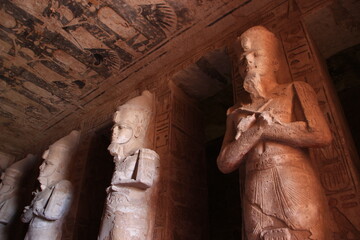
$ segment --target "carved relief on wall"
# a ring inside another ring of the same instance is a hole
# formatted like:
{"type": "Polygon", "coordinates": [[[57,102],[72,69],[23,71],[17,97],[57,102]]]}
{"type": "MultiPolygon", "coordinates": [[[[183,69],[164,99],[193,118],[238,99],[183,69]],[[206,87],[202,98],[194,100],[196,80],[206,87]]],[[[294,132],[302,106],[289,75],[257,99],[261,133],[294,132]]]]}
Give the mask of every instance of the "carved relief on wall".
{"type": "MultiPolygon", "coordinates": [[[[8,127],[3,132],[4,136],[14,135],[13,132],[17,132],[24,136],[35,135],[27,133],[36,130],[45,130],[63,122],[63,118],[68,118],[75,109],[82,109],[91,101],[102,95],[100,91],[94,93],[100,85],[108,84],[105,79],[109,78],[114,71],[122,70],[126,67],[133,64],[139,59],[151,53],[152,49],[157,46],[192,22],[189,11],[185,5],[171,1],[71,1],[67,0],[45,1],[11,1],[5,0],[0,3],[0,83],[2,93],[0,113],[8,127]],[[27,128],[18,127],[17,119],[25,119],[21,125],[27,128]]],[[[23,138],[13,145],[30,145],[23,142],[31,143],[33,139],[23,138]]],[[[11,146],[1,142],[1,148],[9,149],[11,146]]],[[[42,140],[42,136],[34,137],[42,140]]]]}
{"type": "Polygon", "coordinates": [[[204,163],[202,142],[201,141],[201,127],[196,128],[197,124],[201,124],[201,116],[196,106],[183,92],[170,82],[159,88],[156,100],[157,107],[156,116],[155,140],[156,150],[160,154],[161,164],[156,206],[155,224],[152,239],[160,240],[164,240],[180,238],[187,239],[203,239],[205,229],[206,195],[204,163]]]}
{"type": "MultiPolygon", "coordinates": [[[[321,64],[314,54],[314,49],[309,40],[301,23],[298,23],[286,30],[281,32],[283,44],[286,53],[293,79],[308,82],[315,90],[319,104],[326,118],[333,136],[333,141],[331,145],[323,148],[311,149],[311,153],[313,164],[316,168],[322,184],[328,198],[330,209],[342,213],[345,217],[335,218],[339,230],[335,231],[337,235],[348,235],[342,231],[346,228],[345,226],[352,222],[354,228],[360,229],[360,220],[355,212],[360,211],[359,197],[359,193],[357,189],[359,185],[359,178],[354,165],[357,158],[352,153],[350,140],[345,133],[345,123],[340,115],[340,111],[335,103],[336,101],[328,79],[321,64]]],[[[355,231],[349,230],[349,236],[344,239],[352,239],[350,235],[355,231]]],[[[356,235],[357,239],[360,235],[356,235]]]]}

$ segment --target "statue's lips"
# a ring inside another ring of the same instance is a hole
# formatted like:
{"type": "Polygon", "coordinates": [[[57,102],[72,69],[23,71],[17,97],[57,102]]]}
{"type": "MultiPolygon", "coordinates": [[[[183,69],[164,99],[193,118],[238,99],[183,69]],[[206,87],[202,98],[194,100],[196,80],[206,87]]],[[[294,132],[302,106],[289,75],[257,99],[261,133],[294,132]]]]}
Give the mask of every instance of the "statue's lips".
{"type": "Polygon", "coordinates": [[[45,177],[41,176],[40,176],[37,178],[40,184],[46,185],[46,181],[47,182],[45,177]]]}

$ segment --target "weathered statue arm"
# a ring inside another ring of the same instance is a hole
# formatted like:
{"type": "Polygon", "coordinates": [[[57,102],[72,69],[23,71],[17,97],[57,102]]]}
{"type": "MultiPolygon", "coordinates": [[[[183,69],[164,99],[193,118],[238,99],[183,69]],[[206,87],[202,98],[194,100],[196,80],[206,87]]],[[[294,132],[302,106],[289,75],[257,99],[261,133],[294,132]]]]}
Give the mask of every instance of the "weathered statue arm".
{"type": "Polygon", "coordinates": [[[21,220],[23,223],[27,223],[31,221],[31,220],[34,216],[34,208],[33,210],[34,205],[37,200],[37,196],[39,193],[40,192],[36,191],[32,193],[34,196],[34,197],[30,205],[25,207],[21,216],[21,220]]]}
{"type": "Polygon", "coordinates": [[[34,215],[31,206],[26,206],[24,210],[22,215],[21,216],[21,220],[23,223],[27,223],[30,222],[34,215]]]}
{"type": "Polygon", "coordinates": [[[66,180],[62,180],[54,186],[51,194],[48,199],[45,199],[46,205],[40,204],[34,204],[34,214],[39,217],[43,218],[47,220],[54,221],[59,219],[67,212],[70,207],[72,196],[72,186],[70,182],[66,180]]]}
{"type": "Polygon", "coordinates": [[[330,144],[332,137],[331,133],[323,114],[319,108],[317,99],[314,91],[306,82],[296,82],[293,84],[295,93],[299,98],[302,110],[306,119],[305,121],[299,121],[287,123],[282,123],[275,121],[267,125],[264,129],[262,139],[267,140],[273,140],[283,142],[298,147],[316,147],[330,144]]]}
{"type": "Polygon", "coordinates": [[[220,153],[217,159],[217,164],[220,171],[224,173],[229,173],[237,169],[242,162],[244,157],[257,143],[261,139],[262,130],[257,123],[254,125],[240,135],[240,137],[236,138],[234,137],[237,135],[237,131],[235,127],[234,121],[232,116],[228,116],[227,121],[226,127],[226,131],[220,153]]]}

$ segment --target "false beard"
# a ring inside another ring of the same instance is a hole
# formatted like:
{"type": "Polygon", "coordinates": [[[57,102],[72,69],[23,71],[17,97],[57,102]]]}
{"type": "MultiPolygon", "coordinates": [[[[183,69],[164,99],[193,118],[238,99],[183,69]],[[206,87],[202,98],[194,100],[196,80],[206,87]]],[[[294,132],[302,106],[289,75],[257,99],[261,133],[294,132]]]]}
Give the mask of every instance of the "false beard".
{"type": "Polygon", "coordinates": [[[243,85],[245,90],[250,94],[252,98],[263,98],[265,97],[265,93],[263,88],[261,80],[261,76],[259,73],[251,71],[250,73],[249,71],[245,77],[243,85]]]}

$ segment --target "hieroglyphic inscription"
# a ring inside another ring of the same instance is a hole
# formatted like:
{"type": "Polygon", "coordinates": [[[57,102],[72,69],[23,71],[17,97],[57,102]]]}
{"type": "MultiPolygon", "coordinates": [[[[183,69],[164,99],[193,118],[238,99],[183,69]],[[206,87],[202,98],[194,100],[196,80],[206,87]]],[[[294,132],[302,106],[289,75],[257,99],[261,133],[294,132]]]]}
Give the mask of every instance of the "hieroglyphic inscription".
{"type": "Polygon", "coordinates": [[[166,92],[166,93],[162,95],[157,98],[156,118],[155,131],[156,132],[155,145],[157,152],[163,152],[158,148],[165,148],[167,149],[169,145],[170,129],[169,131],[170,119],[170,92],[166,92]]]}
{"type": "Polygon", "coordinates": [[[169,169],[169,162],[170,128],[170,120],[171,92],[167,89],[160,89],[160,92],[157,92],[156,99],[156,105],[155,128],[155,148],[160,157],[160,168],[159,185],[157,194],[156,205],[155,220],[153,232],[152,239],[161,240],[166,239],[167,219],[167,207],[169,204],[169,200],[167,195],[168,185],[167,180],[167,176],[169,169]]]}
{"type": "Polygon", "coordinates": [[[173,101],[172,116],[173,121],[171,122],[184,132],[189,135],[193,137],[192,138],[197,140],[201,138],[201,135],[199,135],[199,129],[201,129],[201,119],[200,117],[199,110],[191,104],[187,102],[182,100],[179,96],[174,95],[172,101],[173,101]]]}
{"type": "Polygon", "coordinates": [[[152,239],[160,240],[175,239],[178,237],[185,239],[200,239],[201,234],[204,222],[202,211],[204,214],[206,205],[204,199],[206,195],[204,163],[201,135],[201,127],[197,127],[201,124],[201,114],[187,97],[175,86],[171,83],[166,83],[166,88],[162,87],[160,92],[158,87],[156,98],[157,104],[156,110],[155,147],[161,158],[159,188],[157,195],[155,225],[153,232],[152,239]]]}
{"type": "MultiPolygon", "coordinates": [[[[352,224],[358,227],[360,223],[354,215],[353,211],[359,211],[359,203],[356,197],[358,194],[356,190],[357,183],[355,182],[356,176],[352,175],[353,160],[350,156],[347,141],[344,136],[344,129],[338,115],[334,113],[340,110],[335,107],[333,98],[336,97],[331,95],[324,75],[320,73],[321,65],[314,56],[313,50],[311,44],[308,39],[302,24],[298,22],[280,33],[283,45],[292,77],[294,81],[305,81],[312,85],[315,90],[321,108],[327,120],[333,135],[333,143],[328,147],[312,149],[310,151],[313,163],[316,167],[323,187],[328,198],[331,209],[336,209],[330,204],[336,201],[337,205],[337,210],[342,212],[352,224]]],[[[336,221],[338,225],[344,223],[344,221],[336,221]]],[[[345,226],[337,226],[341,229],[345,226]]]]}

